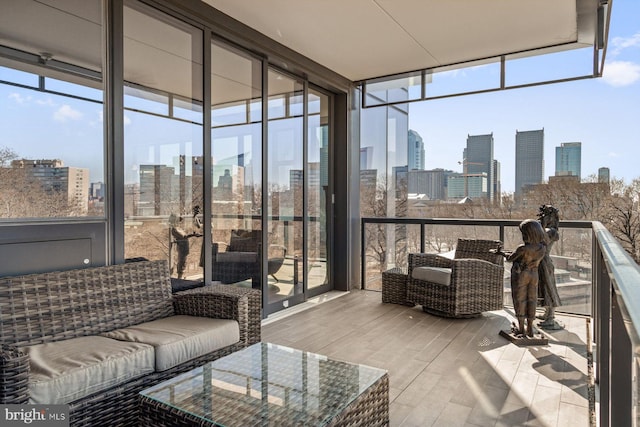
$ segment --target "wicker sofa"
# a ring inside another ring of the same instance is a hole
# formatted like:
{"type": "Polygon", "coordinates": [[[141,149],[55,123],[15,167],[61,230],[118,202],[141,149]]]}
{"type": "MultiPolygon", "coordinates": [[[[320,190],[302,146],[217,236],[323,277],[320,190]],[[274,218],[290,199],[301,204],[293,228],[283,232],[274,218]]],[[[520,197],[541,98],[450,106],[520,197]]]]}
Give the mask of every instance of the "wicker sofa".
{"type": "Polygon", "coordinates": [[[168,263],[164,261],[144,261],[111,266],[59,272],[0,278],[0,404],[48,403],[69,403],[71,425],[125,426],[137,424],[138,391],[159,382],[260,341],[261,297],[259,290],[218,285],[189,290],[172,295],[168,263]]]}

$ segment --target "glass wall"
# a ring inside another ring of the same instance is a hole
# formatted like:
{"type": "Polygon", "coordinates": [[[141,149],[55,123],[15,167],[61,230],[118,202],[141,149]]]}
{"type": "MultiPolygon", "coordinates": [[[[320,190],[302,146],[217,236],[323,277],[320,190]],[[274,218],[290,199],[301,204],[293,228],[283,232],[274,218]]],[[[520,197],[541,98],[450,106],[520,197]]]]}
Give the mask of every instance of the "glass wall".
{"type": "Polygon", "coordinates": [[[169,259],[172,277],[194,279],[201,278],[200,254],[202,246],[201,210],[203,197],[202,178],[203,174],[202,157],[203,135],[202,90],[202,31],[133,1],[126,3],[124,11],[124,110],[125,258],[169,259]]]}
{"type": "Polygon", "coordinates": [[[327,214],[331,204],[329,189],[329,153],[330,123],[329,116],[330,108],[328,95],[310,88],[308,96],[308,121],[307,162],[306,166],[307,176],[307,211],[308,215],[307,236],[307,248],[306,269],[308,276],[307,285],[309,289],[316,288],[328,284],[328,251],[327,214]]]}
{"type": "MultiPolygon", "coordinates": [[[[365,108],[361,113],[360,186],[361,216],[366,217],[407,217],[408,175],[408,113],[406,105],[400,105],[365,108]]],[[[365,228],[366,258],[368,277],[364,278],[365,287],[369,289],[381,289],[381,272],[392,267],[405,267],[407,256],[407,225],[375,224],[365,228]]],[[[408,93],[401,89],[391,89],[389,95],[396,99],[406,99],[408,93]]],[[[381,101],[370,94],[366,94],[371,98],[367,103],[374,104],[381,101]]]]}
{"type": "MultiPolygon", "coordinates": [[[[303,133],[304,109],[304,88],[302,82],[271,68],[268,74],[268,154],[267,159],[268,167],[267,198],[268,202],[267,209],[269,252],[281,248],[283,262],[277,272],[271,271],[270,276],[274,283],[270,283],[268,289],[268,300],[270,304],[302,294],[303,229],[304,205],[304,158],[303,154],[304,140],[303,133]]],[[[268,258],[275,259],[276,254],[270,254],[268,258]]]]}
{"type": "MultiPolygon", "coordinates": [[[[74,217],[72,233],[47,225],[47,229],[56,231],[41,237],[44,247],[48,240],[84,237],[92,241],[79,260],[81,266],[145,259],[169,261],[173,283],[183,284],[180,279],[201,282],[205,276],[215,282],[264,289],[270,313],[329,289],[329,220],[332,205],[329,159],[332,129],[331,109],[332,95],[290,70],[271,69],[267,59],[216,35],[216,23],[193,23],[187,15],[175,16],[152,1],[124,0],[122,15],[102,17],[105,1],[27,0],[15,3],[9,13],[0,14],[0,97],[3,106],[0,126],[0,223],[25,225],[35,234],[33,219],[74,217]],[[103,91],[103,58],[107,52],[111,61],[105,78],[110,92],[103,91]],[[211,239],[211,253],[203,244],[211,239]],[[103,30],[103,21],[115,24],[103,30]],[[105,107],[103,98],[115,103],[105,107]]],[[[34,257],[18,271],[31,272],[43,257],[34,257]]],[[[10,226],[0,228],[0,245],[9,233],[10,226]]],[[[77,264],[62,263],[57,260],[47,265],[75,268],[77,264]]]]}
{"type": "Polygon", "coordinates": [[[221,42],[213,41],[211,47],[212,66],[211,71],[211,119],[212,123],[211,138],[212,168],[212,216],[211,220],[213,249],[212,260],[212,280],[227,284],[233,283],[243,286],[261,287],[261,254],[262,224],[261,220],[262,172],[262,61],[221,42]]]}
{"type": "Polygon", "coordinates": [[[67,0],[53,0],[46,2],[26,0],[12,3],[11,9],[0,14],[0,48],[0,96],[2,107],[0,118],[0,220],[34,218],[104,217],[105,178],[104,173],[104,147],[102,121],[103,104],[102,65],[102,6],[100,1],[82,2],[67,0]]]}

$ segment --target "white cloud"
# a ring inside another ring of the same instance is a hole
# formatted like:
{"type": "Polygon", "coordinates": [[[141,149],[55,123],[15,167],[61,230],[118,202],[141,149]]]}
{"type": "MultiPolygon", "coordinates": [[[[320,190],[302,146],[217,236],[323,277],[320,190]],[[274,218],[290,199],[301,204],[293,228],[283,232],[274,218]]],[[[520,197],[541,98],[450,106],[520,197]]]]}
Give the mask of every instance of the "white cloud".
{"type": "Polygon", "coordinates": [[[610,157],[619,157],[619,154],[615,152],[609,152],[608,155],[610,157]]]}
{"type": "Polygon", "coordinates": [[[621,51],[627,48],[632,47],[640,47],[640,31],[632,36],[628,37],[616,37],[611,40],[611,44],[612,48],[610,54],[614,56],[618,55],[621,51]]]}
{"type": "Polygon", "coordinates": [[[51,98],[47,98],[45,99],[40,99],[36,100],[36,103],[39,105],[46,106],[50,106],[52,107],[57,106],[51,98]]]}
{"type": "Polygon", "coordinates": [[[8,98],[13,100],[17,103],[20,104],[24,104],[32,100],[31,96],[22,96],[21,94],[17,93],[12,93],[8,95],[8,98]]]}
{"type": "Polygon", "coordinates": [[[65,122],[69,120],[80,120],[83,115],[80,111],[74,109],[68,105],[64,104],[54,114],[53,119],[60,122],[65,122]]]}
{"type": "Polygon", "coordinates": [[[640,65],[627,61],[612,61],[605,65],[603,73],[603,81],[611,86],[620,87],[630,85],[640,80],[640,65]]]}

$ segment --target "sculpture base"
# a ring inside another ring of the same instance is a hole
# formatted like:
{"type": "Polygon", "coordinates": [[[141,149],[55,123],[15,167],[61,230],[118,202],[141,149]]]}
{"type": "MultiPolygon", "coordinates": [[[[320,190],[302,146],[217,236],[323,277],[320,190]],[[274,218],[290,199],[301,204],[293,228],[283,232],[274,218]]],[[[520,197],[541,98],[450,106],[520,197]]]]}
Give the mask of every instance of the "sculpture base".
{"type": "Polygon", "coordinates": [[[553,319],[552,323],[547,321],[538,322],[536,326],[542,329],[549,330],[559,330],[564,329],[564,325],[554,320],[553,319]]]}
{"type": "Polygon", "coordinates": [[[501,330],[499,334],[518,346],[533,346],[548,345],[548,339],[544,337],[541,333],[535,333],[533,337],[529,337],[515,332],[512,330],[501,330]]]}

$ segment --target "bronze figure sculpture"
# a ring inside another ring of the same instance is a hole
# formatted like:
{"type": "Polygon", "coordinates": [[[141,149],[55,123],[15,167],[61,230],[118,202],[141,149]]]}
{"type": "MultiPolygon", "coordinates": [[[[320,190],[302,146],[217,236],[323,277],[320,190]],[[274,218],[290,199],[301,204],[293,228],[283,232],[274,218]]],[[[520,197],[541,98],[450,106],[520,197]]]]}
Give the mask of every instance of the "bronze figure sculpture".
{"type": "Polygon", "coordinates": [[[544,329],[559,329],[563,328],[555,321],[555,308],[561,305],[561,301],[558,292],[556,283],[554,265],[550,255],[553,245],[559,240],[558,226],[559,227],[559,210],[551,205],[543,205],[539,207],[538,220],[544,229],[546,238],[546,253],[539,266],[539,279],[538,296],[541,301],[541,305],[545,307],[545,311],[544,315],[539,317],[543,320],[537,325],[544,329]]]}
{"type": "Polygon", "coordinates": [[[507,261],[512,262],[511,277],[512,296],[517,322],[512,331],[516,338],[534,337],[534,322],[537,303],[539,275],[538,270],[540,264],[546,253],[546,235],[540,223],[530,218],[522,222],[519,227],[522,233],[523,243],[512,252],[496,251],[506,257],[507,261]]]}

